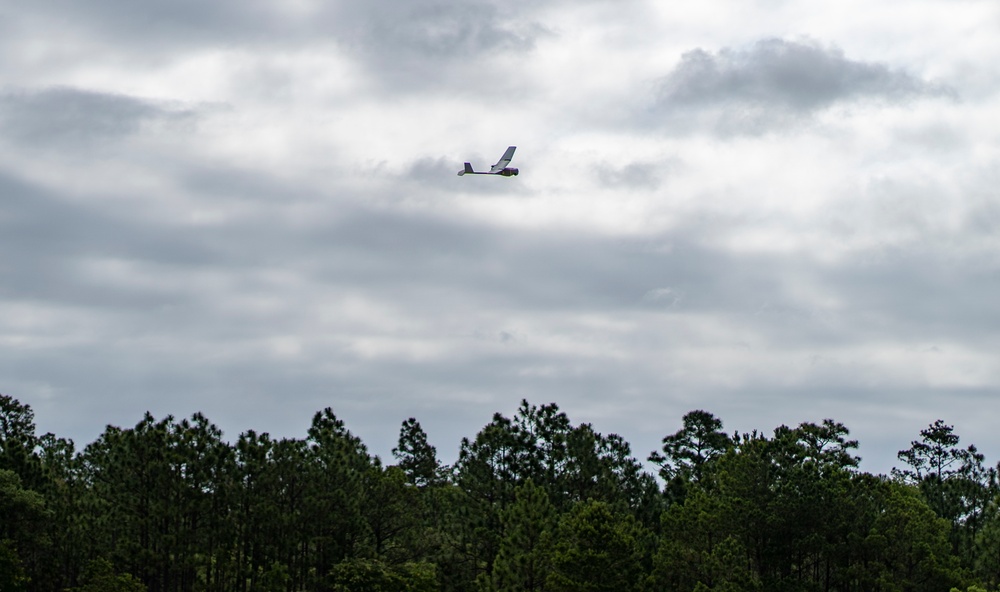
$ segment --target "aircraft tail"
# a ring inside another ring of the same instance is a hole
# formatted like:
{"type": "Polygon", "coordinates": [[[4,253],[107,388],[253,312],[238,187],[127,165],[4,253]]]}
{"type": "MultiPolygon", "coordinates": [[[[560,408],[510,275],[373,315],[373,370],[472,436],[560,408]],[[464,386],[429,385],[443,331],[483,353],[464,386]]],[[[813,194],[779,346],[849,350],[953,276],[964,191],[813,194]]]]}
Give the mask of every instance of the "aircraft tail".
{"type": "Polygon", "coordinates": [[[458,175],[461,176],[468,173],[474,173],[471,163],[465,161],[464,166],[464,170],[459,172],[458,175]]]}

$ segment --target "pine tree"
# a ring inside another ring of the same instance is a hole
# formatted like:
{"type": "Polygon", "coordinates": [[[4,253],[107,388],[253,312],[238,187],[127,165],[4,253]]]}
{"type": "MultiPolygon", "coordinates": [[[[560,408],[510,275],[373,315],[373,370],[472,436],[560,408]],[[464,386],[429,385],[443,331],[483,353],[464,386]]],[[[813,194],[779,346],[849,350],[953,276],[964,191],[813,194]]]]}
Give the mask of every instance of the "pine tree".
{"type": "Polygon", "coordinates": [[[398,460],[397,464],[405,473],[409,482],[421,487],[440,483],[444,478],[444,469],[436,457],[436,448],[428,443],[427,436],[418,421],[411,417],[402,423],[397,446],[392,451],[393,456],[398,460]]]}
{"type": "Polygon", "coordinates": [[[554,592],[635,592],[641,589],[642,575],[642,536],[641,528],[630,514],[615,511],[609,503],[590,500],[579,504],[568,514],[563,517],[556,537],[552,559],[552,569],[546,581],[546,588],[554,592]]]}
{"type": "Polygon", "coordinates": [[[516,502],[504,511],[501,516],[503,533],[498,553],[486,587],[490,592],[532,592],[545,590],[545,581],[551,565],[552,539],[555,522],[555,511],[544,490],[529,479],[516,489],[516,502]]]}
{"type": "Polygon", "coordinates": [[[663,438],[662,454],[655,452],[651,454],[648,460],[660,466],[660,477],[669,483],[675,480],[699,482],[706,466],[719,457],[733,444],[730,437],[722,431],[723,422],[707,411],[696,410],[683,415],[683,428],[674,434],[663,438]]]}

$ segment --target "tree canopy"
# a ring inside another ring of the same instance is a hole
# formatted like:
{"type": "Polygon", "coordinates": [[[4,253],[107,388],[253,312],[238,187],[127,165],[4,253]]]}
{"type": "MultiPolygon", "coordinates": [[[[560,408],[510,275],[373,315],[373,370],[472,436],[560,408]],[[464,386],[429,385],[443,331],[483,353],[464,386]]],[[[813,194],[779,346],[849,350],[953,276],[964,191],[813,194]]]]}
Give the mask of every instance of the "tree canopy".
{"type": "Polygon", "coordinates": [[[962,448],[952,426],[936,420],[898,456],[903,465],[888,476],[861,472],[848,427],[830,419],[774,428],[773,433],[726,434],[721,420],[706,410],[691,411],[648,459],[658,474],[649,473],[623,438],[574,422],[553,403],[536,405],[523,400],[512,417],[498,413],[474,435],[460,441],[455,466],[445,466],[416,418],[403,420],[392,464],[384,465],[329,407],[316,413],[304,438],[276,438],[249,430],[230,441],[201,413],[185,418],[144,416],[132,427],[110,426],[79,452],[71,441],[35,432],[33,410],[11,397],[0,395],[0,590],[222,591],[605,591],[854,591],[995,590],[1000,580],[1000,518],[996,472],[973,445],[962,448]]]}

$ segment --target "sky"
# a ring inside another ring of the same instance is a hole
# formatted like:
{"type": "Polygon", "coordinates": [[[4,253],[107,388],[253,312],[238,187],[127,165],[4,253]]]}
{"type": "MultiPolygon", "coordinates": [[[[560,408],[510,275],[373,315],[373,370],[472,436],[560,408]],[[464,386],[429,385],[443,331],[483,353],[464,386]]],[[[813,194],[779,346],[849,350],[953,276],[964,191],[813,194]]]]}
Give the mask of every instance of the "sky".
{"type": "Polygon", "coordinates": [[[39,431],[73,439],[80,449],[112,425],[131,427],[148,411],[158,418],[203,413],[232,440],[245,430],[303,438],[314,413],[327,406],[388,463],[403,420],[415,416],[445,463],[498,412],[511,416],[521,401],[556,404],[575,422],[623,436],[641,461],[696,408],[712,412],[731,433],[834,419],[860,441],[861,469],[884,474],[925,427],[941,418],[994,465],[1000,458],[1000,432],[994,426],[1000,386],[1000,5],[992,0],[704,0],[693,4],[652,0],[215,0],[55,0],[0,4],[0,392],[31,406],[39,431]],[[465,160],[482,170],[513,144],[518,177],[457,176],[465,160]]]}

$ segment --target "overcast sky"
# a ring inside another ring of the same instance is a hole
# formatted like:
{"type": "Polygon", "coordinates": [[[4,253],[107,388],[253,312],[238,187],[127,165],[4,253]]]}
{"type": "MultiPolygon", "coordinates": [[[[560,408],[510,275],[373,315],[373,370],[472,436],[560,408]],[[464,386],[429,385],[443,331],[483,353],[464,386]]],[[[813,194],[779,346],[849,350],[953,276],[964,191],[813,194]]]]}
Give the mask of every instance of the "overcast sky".
{"type": "Polygon", "coordinates": [[[862,469],[886,473],[923,427],[941,418],[995,463],[1000,459],[1000,356],[1000,7],[995,0],[708,0],[688,4],[658,0],[170,0],[55,0],[0,5],[0,391],[32,406],[39,428],[87,445],[110,424],[132,427],[145,411],[182,418],[201,410],[232,439],[247,429],[303,438],[313,413],[329,405],[374,452],[389,461],[403,419],[417,417],[445,462],[498,411],[511,416],[521,401],[558,404],[573,421],[623,436],[642,460],[695,409],[709,410],[739,432],[834,418],[861,441],[862,469]],[[484,169],[512,144],[519,177],[456,176],[466,160],[484,169]]]}

